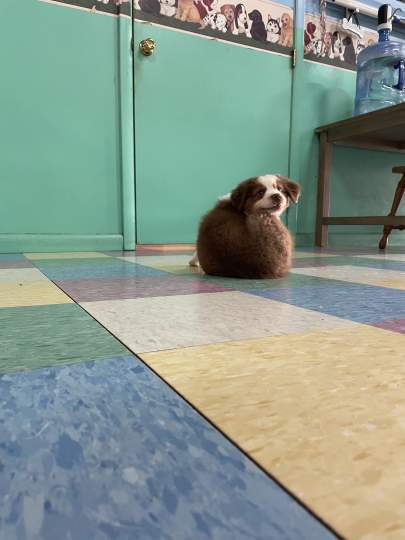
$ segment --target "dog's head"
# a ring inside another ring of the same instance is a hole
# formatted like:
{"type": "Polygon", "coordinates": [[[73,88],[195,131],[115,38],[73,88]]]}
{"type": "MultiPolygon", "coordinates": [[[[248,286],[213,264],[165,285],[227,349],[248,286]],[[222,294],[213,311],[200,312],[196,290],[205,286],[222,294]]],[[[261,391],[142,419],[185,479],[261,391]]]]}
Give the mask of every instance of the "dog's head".
{"type": "Polygon", "coordinates": [[[287,13],[283,13],[281,17],[281,26],[285,29],[291,29],[292,27],[292,20],[291,16],[287,13]]]}
{"type": "Polygon", "coordinates": [[[316,30],[316,26],[313,22],[309,22],[307,25],[306,29],[308,33],[311,37],[315,37],[314,36],[316,30]]]}
{"type": "Polygon", "coordinates": [[[222,5],[220,10],[222,14],[226,17],[228,23],[232,23],[234,21],[235,17],[235,9],[234,5],[228,4],[222,5]]]}
{"type": "Polygon", "coordinates": [[[249,19],[253,21],[253,22],[257,22],[262,21],[262,16],[260,12],[256,9],[249,13],[249,19]]]}
{"type": "Polygon", "coordinates": [[[266,27],[267,31],[271,32],[269,33],[280,34],[281,29],[279,19],[275,19],[270,16],[272,15],[268,15],[268,19],[266,27]]]}
{"type": "Polygon", "coordinates": [[[249,214],[265,211],[274,215],[279,216],[286,210],[290,203],[297,203],[300,195],[300,185],[280,175],[271,175],[266,175],[248,179],[238,185],[231,193],[231,203],[238,212],[249,214]]]}
{"type": "Polygon", "coordinates": [[[342,43],[347,47],[349,47],[353,45],[353,43],[351,37],[347,36],[343,39],[342,43]]]}
{"type": "Polygon", "coordinates": [[[238,4],[235,9],[235,20],[240,24],[246,24],[247,22],[247,13],[244,4],[238,4]]]}

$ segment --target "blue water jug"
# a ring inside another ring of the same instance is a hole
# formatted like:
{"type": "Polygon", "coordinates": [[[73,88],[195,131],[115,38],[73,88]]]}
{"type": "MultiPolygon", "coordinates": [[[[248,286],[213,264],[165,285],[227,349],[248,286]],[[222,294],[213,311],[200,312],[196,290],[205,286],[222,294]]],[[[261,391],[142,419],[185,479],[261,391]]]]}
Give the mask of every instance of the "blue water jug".
{"type": "Polygon", "coordinates": [[[379,40],[377,44],[367,47],[358,55],[357,64],[357,73],[355,107],[354,115],[367,113],[374,110],[398,104],[405,101],[405,43],[396,42],[390,40],[392,28],[392,6],[385,4],[378,9],[378,28],[379,40]]]}

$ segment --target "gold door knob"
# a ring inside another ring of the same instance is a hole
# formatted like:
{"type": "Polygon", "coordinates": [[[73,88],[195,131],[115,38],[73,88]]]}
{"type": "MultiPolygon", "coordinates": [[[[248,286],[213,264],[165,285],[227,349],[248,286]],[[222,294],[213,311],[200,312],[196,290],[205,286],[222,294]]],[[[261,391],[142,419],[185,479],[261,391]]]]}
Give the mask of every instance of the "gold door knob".
{"type": "Polygon", "coordinates": [[[149,56],[152,55],[156,46],[156,42],[151,38],[147,38],[147,39],[142,40],[139,45],[140,52],[145,56],[149,56]]]}

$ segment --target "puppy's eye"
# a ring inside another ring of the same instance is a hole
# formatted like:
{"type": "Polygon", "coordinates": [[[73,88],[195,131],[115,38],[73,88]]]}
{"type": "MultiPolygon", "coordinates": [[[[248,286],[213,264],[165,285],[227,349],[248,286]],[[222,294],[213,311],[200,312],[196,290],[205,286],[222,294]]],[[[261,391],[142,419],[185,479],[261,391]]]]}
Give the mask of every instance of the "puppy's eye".
{"type": "Polygon", "coordinates": [[[257,198],[258,197],[262,197],[264,196],[266,191],[265,189],[262,189],[260,190],[256,193],[257,198]]]}

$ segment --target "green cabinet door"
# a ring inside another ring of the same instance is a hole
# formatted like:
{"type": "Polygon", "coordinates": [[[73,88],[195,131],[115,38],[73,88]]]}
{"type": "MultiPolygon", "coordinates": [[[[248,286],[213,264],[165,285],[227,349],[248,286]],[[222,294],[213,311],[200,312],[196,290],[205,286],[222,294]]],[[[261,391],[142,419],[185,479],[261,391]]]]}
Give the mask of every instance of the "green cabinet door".
{"type": "Polygon", "coordinates": [[[227,192],[242,179],[267,172],[288,173],[292,69],[289,53],[279,54],[257,49],[253,49],[153,25],[134,20],[135,159],[136,166],[137,243],[187,243],[195,240],[199,220],[202,214],[213,205],[217,197],[227,192]],[[156,41],[156,47],[152,56],[143,56],[139,51],[139,42],[150,37],[156,41]]]}

